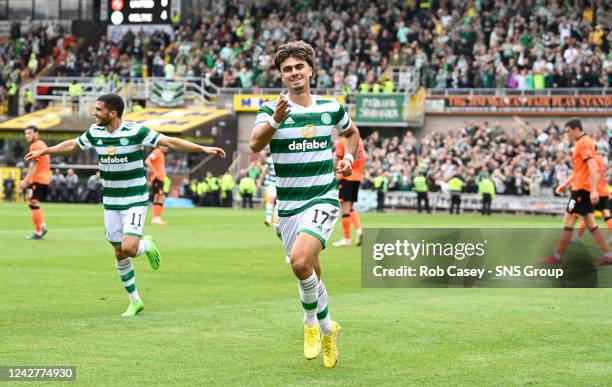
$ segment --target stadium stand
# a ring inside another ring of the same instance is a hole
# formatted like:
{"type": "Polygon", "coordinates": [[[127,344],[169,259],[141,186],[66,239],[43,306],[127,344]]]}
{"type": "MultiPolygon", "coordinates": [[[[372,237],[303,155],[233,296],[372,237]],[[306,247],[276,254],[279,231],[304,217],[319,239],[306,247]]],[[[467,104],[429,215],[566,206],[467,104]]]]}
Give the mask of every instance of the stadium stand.
{"type": "Polygon", "coordinates": [[[507,88],[524,90],[564,87],[608,87],[612,80],[612,66],[610,21],[612,7],[607,1],[581,2],[545,1],[488,1],[471,2],[449,1],[434,2],[400,1],[337,1],[332,3],[317,1],[279,2],[266,0],[257,2],[214,2],[212,12],[196,14],[174,26],[174,39],[160,31],[151,35],[128,33],[117,43],[105,39],[81,52],[74,71],[83,76],[118,74],[123,77],[160,76],[206,76],[219,87],[260,88],[280,87],[280,79],[271,71],[274,48],[283,41],[301,39],[312,43],[316,50],[318,61],[315,84],[320,88],[349,86],[355,92],[363,82],[371,88],[389,66],[416,66],[420,71],[422,84],[430,88],[507,88]]]}
{"type": "Polygon", "coordinates": [[[65,31],[60,24],[52,23],[30,24],[24,27],[19,21],[11,22],[9,35],[0,35],[0,98],[7,98],[12,86],[18,87],[21,83],[34,77],[50,65],[55,65],[61,74],[64,68],[70,68],[77,61],[73,54],[76,48],[76,39],[69,31],[65,31]]]}
{"type": "MultiPolygon", "coordinates": [[[[444,191],[446,182],[458,173],[466,179],[466,193],[477,193],[477,183],[485,174],[490,175],[496,186],[497,194],[541,196],[553,194],[553,188],[571,174],[571,145],[563,135],[561,126],[552,121],[545,127],[533,128],[529,126],[514,128],[501,127],[499,123],[477,122],[467,122],[461,127],[450,128],[443,132],[430,132],[418,141],[411,132],[406,132],[403,138],[395,137],[382,139],[376,130],[365,141],[369,156],[366,166],[365,185],[371,187],[378,170],[390,171],[389,190],[412,190],[412,179],[419,170],[426,172],[431,191],[444,191]]],[[[611,147],[612,130],[601,127],[589,131],[596,143],[598,152],[609,155],[611,147]]]]}

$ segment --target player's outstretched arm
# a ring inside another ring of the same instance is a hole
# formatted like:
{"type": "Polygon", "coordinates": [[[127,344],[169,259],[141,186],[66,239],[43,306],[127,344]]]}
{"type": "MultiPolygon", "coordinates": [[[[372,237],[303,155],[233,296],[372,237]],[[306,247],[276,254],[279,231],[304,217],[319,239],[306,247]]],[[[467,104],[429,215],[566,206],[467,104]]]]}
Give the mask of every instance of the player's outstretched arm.
{"type": "Polygon", "coordinates": [[[24,160],[29,163],[33,160],[35,160],[44,155],[48,155],[52,156],[57,155],[67,154],[76,152],[80,150],[76,139],[70,139],[51,147],[39,150],[32,151],[25,155],[24,160]]]}
{"type": "Polygon", "coordinates": [[[225,158],[225,152],[223,149],[216,147],[210,147],[204,146],[185,140],[169,136],[161,135],[159,140],[158,145],[166,146],[172,149],[177,150],[182,152],[193,153],[201,152],[202,153],[217,155],[222,158],[225,158]]]}
{"type": "Polygon", "coordinates": [[[345,137],[347,141],[346,140],[345,154],[343,159],[338,161],[336,166],[337,172],[345,176],[350,176],[352,172],[352,166],[354,159],[354,155],[356,155],[358,150],[359,140],[360,135],[358,130],[354,122],[351,122],[351,126],[346,130],[342,132],[339,132],[339,135],[345,137]],[[347,157],[348,153],[352,156],[347,157]]]}

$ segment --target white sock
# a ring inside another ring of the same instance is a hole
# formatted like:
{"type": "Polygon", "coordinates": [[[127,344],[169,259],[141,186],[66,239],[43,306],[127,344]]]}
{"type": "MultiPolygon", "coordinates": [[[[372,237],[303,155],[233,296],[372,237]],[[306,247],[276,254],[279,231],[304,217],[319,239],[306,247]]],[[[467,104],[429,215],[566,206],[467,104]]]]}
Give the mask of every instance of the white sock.
{"type": "Polygon", "coordinates": [[[556,252],[553,254],[556,260],[560,261],[561,259],[561,255],[557,252],[556,252]]]}
{"type": "Polygon", "coordinates": [[[318,286],[318,296],[317,313],[317,317],[321,332],[324,335],[329,335],[332,330],[331,320],[330,315],[328,310],[327,299],[328,299],[327,292],[325,286],[321,280],[318,286]]]}
{"type": "Polygon", "coordinates": [[[317,323],[316,312],[317,314],[318,294],[318,279],[316,273],[313,269],[312,275],[304,280],[298,280],[298,286],[301,302],[305,312],[304,319],[304,323],[312,325],[317,323]]]}
{"type": "Polygon", "coordinates": [[[265,213],[265,221],[270,224],[272,221],[273,210],[274,206],[272,203],[268,203],[266,206],[265,213]]]}
{"type": "Polygon", "coordinates": [[[148,240],[140,239],[138,250],[136,256],[139,256],[146,252],[150,251],[151,247],[151,242],[148,240]]]}
{"type": "Polygon", "coordinates": [[[131,258],[129,257],[120,261],[116,261],[116,267],[120,275],[121,280],[124,287],[128,293],[129,298],[131,302],[139,301],[140,299],[136,286],[135,280],[135,276],[131,258]]]}
{"type": "Polygon", "coordinates": [[[604,253],[604,257],[608,258],[612,258],[612,251],[607,251],[609,252],[604,253]]]}
{"type": "Polygon", "coordinates": [[[357,235],[361,235],[362,233],[362,228],[359,228],[355,230],[357,235]]]}

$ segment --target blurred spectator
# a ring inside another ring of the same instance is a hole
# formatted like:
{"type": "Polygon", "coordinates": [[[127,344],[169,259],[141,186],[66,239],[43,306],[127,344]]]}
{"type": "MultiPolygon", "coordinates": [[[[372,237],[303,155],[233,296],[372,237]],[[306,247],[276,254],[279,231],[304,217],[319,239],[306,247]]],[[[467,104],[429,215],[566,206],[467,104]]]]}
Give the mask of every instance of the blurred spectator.
{"type": "Polygon", "coordinates": [[[78,193],[79,179],[72,168],[69,168],[65,177],[65,190],[64,201],[73,203],[78,201],[78,193]]]}
{"type": "Polygon", "coordinates": [[[242,197],[242,208],[253,208],[253,196],[256,191],[256,183],[254,178],[253,178],[243,169],[241,172],[241,176],[244,176],[240,180],[238,188],[239,192],[242,197]]]}
{"type": "Polygon", "coordinates": [[[70,86],[69,84],[69,88],[68,91],[71,101],[72,107],[72,111],[75,112],[78,110],[79,102],[81,96],[83,92],[83,85],[76,80],[74,80],[70,86]]]}
{"type": "MultiPolygon", "coordinates": [[[[424,209],[428,212],[426,213],[431,213],[431,210],[429,206],[428,191],[429,190],[427,180],[424,173],[420,170],[412,180],[414,188],[417,194],[417,211],[420,213],[422,210],[422,203],[424,203],[424,209]]],[[[402,176],[402,180],[407,180],[410,178],[407,176],[402,176]]]]}
{"type": "Polygon", "coordinates": [[[190,180],[186,177],[181,181],[181,185],[179,189],[179,197],[182,198],[186,198],[190,199],[193,197],[193,193],[191,187],[190,180]]]}
{"type": "Polygon", "coordinates": [[[90,176],[87,182],[86,189],[86,196],[85,201],[88,203],[101,203],[102,184],[99,171],[90,176]]]}
{"type": "Polygon", "coordinates": [[[33,94],[30,88],[26,88],[25,90],[24,97],[24,109],[25,113],[30,113],[32,109],[34,100],[33,98],[33,94]]]}
{"type": "Polygon", "coordinates": [[[14,176],[14,172],[11,172],[7,178],[3,180],[3,185],[4,199],[7,201],[13,201],[15,190],[16,184],[14,176]]]}
{"type": "Polygon", "coordinates": [[[374,180],[373,185],[376,190],[377,194],[377,212],[384,212],[384,207],[385,197],[388,190],[389,180],[388,175],[389,177],[389,172],[384,172],[382,168],[379,168],[376,173],[377,176],[374,180]]]}
{"type": "Polygon", "coordinates": [[[450,194],[451,203],[449,209],[449,213],[453,215],[453,210],[455,210],[455,214],[460,214],[460,209],[462,200],[461,197],[462,192],[464,192],[464,179],[461,175],[457,174],[449,179],[447,183],[450,194]]]}
{"type": "Polygon", "coordinates": [[[66,185],[65,177],[59,169],[55,169],[54,173],[51,177],[49,188],[49,201],[54,202],[58,202],[62,201],[65,193],[65,189],[66,185]]]}
{"type": "Polygon", "coordinates": [[[256,159],[257,160],[252,161],[249,166],[246,172],[247,175],[254,180],[257,181],[262,171],[262,166],[260,160],[256,159]]]}
{"type": "Polygon", "coordinates": [[[216,207],[220,206],[220,189],[219,178],[215,177],[210,171],[206,173],[206,182],[208,185],[209,189],[210,201],[209,205],[216,207]]]}
{"type": "Polygon", "coordinates": [[[491,215],[491,208],[492,200],[495,196],[495,185],[491,179],[485,174],[479,183],[478,192],[480,194],[482,203],[481,211],[481,215],[491,215]]]}
{"type": "Polygon", "coordinates": [[[222,194],[223,203],[223,207],[227,207],[229,208],[233,207],[233,192],[235,185],[234,177],[227,170],[220,180],[220,186],[222,194]]]}

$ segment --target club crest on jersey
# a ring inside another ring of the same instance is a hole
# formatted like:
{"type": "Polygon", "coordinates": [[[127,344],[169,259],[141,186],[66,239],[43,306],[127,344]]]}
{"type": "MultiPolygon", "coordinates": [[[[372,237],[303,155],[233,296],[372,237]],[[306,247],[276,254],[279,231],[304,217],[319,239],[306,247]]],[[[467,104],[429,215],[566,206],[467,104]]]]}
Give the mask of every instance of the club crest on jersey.
{"type": "Polygon", "coordinates": [[[304,138],[314,138],[316,135],[316,127],[312,125],[306,125],[302,128],[301,129],[301,133],[304,138]]]}
{"type": "Polygon", "coordinates": [[[331,123],[331,115],[328,113],[326,112],[321,115],[321,120],[323,124],[328,125],[331,123]]]}
{"type": "Polygon", "coordinates": [[[115,156],[116,152],[116,147],[111,145],[107,149],[107,154],[110,156],[115,156]]]}
{"type": "Polygon", "coordinates": [[[122,138],[118,141],[121,143],[119,144],[124,146],[129,144],[129,140],[126,138],[122,138]]]}

